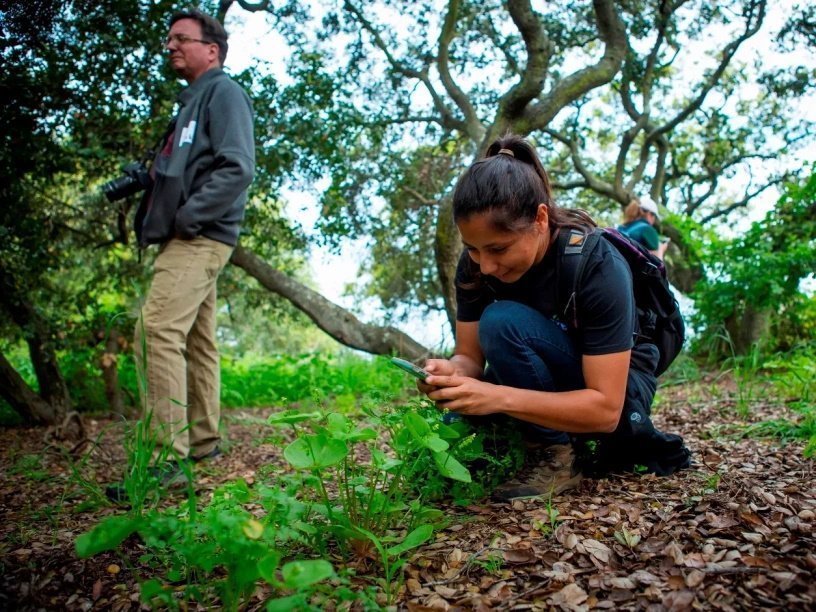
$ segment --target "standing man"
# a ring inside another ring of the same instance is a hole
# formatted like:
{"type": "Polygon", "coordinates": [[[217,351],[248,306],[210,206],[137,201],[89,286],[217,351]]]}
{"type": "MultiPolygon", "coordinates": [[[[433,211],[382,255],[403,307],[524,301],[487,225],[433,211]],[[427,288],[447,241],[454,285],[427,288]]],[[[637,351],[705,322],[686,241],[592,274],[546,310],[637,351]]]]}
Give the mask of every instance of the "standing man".
{"type": "Polygon", "coordinates": [[[185,479],[178,461],[209,459],[219,454],[220,366],[216,340],[216,281],[236,245],[255,164],[252,104],[247,94],[221,70],[228,50],[227,32],[217,20],[195,9],[173,14],[165,44],[173,70],[190,85],[178,95],[179,110],[166,135],[151,168],[153,184],[145,194],[136,215],[135,228],[140,246],[159,244],[152,283],[136,329],[135,339],[137,366],[146,385],[143,400],[159,445],[154,456],[169,459],[155,469],[162,484],[170,486],[185,479]]]}

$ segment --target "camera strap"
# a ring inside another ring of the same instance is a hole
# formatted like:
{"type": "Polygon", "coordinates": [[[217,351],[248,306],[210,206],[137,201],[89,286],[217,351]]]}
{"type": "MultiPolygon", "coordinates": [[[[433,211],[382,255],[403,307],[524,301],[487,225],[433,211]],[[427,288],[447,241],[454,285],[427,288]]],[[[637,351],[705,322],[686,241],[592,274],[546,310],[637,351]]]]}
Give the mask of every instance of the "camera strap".
{"type": "Polygon", "coordinates": [[[145,165],[152,164],[155,160],[156,156],[161,152],[166,144],[168,138],[174,133],[177,119],[175,115],[170,121],[162,135],[156,143],[154,147],[146,151],[143,161],[145,165]]]}

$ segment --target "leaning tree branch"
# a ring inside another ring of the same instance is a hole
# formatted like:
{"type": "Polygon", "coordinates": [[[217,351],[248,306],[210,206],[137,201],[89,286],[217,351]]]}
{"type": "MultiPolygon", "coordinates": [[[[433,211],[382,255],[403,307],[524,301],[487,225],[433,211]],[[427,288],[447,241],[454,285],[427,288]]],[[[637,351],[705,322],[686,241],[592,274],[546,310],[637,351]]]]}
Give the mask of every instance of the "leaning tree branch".
{"type": "Polygon", "coordinates": [[[499,115],[510,121],[521,115],[530,102],[540,95],[543,90],[549,69],[550,60],[554,50],[554,45],[546,34],[538,17],[535,13],[529,0],[508,0],[507,8],[513,21],[521,34],[525,44],[527,59],[526,67],[522,73],[520,81],[503,95],[499,103],[499,115]]]}
{"type": "MultiPolygon", "coordinates": [[[[657,157],[655,163],[655,170],[651,188],[651,196],[654,200],[658,201],[662,199],[657,197],[658,194],[663,194],[666,182],[667,166],[670,150],[670,146],[667,138],[663,136],[654,143],[657,149],[657,157]]],[[[632,188],[635,186],[633,182],[632,188]]]]}
{"type": "Polygon", "coordinates": [[[690,216],[704,205],[716,192],[720,177],[729,169],[748,160],[772,160],[776,158],[774,153],[753,153],[735,156],[727,162],[713,166],[707,166],[705,173],[695,174],[691,172],[676,172],[670,177],[674,180],[685,177],[688,181],[688,185],[684,190],[687,203],[685,213],[690,216]],[[694,196],[694,189],[700,186],[706,186],[705,192],[694,196]]]}
{"type": "Polygon", "coordinates": [[[734,210],[747,207],[755,198],[770,188],[774,186],[782,183],[786,180],[786,176],[780,176],[769,181],[764,185],[752,191],[746,190],[743,198],[734,202],[725,208],[716,210],[702,218],[700,222],[704,225],[713,220],[727,215],[734,210]]]}
{"type": "MultiPolygon", "coordinates": [[[[626,163],[629,152],[638,134],[645,128],[648,123],[648,116],[645,114],[639,114],[634,124],[623,133],[615,165],[614,176],[614,186],[620,186],[623,190],[623,179],[626,169],[626,163]]],[[[632,190],[629,186],[626,191],[632,190]]],[[[631,183],[636,181],[629,180],[631,183]]]]}
{"type": "Polygon", "coordinates": [[[459,5],[459,0],[450,0],[438,41],[437,66],[442,84],[448,94],[465,117],[464,123],[468,137],[475,142],[479,142],[485,131],[484,127],[479,120],[477,114],[466,93],[460,88],[451,75],[449,63],[449,47],[456,33],[457,16],[459,5]]]}
{"type": "Polygon", "coordinates": [[[553,181],[551,183],[553,189],[557,191],[566,191],[576,189],[589,189],[589,184],[585,181],[572,180],[574,181],[565,182],[553,181]]]}
{"type": "Polygon", "coordinates": [[[429,198],[425,196],[418,191],[408,186],[402,186],[401,189],[403,191],[413,198],[418,203],[410,208],[417,209],[432,206],[439,206],[439,200],[434,198],[429,198]]]}
{"type": "Polygon", "coordinates": [[[507,38],[499,32],[491,16],[488,16],[488,22],[489,28],[487,35],[490,40],[503,54],[509,70],[514,75],[521,75],[521,68],[518,63],[517,58],[513,55],[512,50],[507,38]]]}
{"type": "Polygon", "coordinates": [[[590,189],[598,193],[610,197],[614,197],[614,186],[605,181],[603,181],[587,167],[580,155],[580,148],[578,142],[574,139],[553,129],[544,129],[545,133],[565,145],[568,149],[576,171],[583,177],[586,186],[590,189]]]}
{"type": "Polygon", "coordinates": [[[6,358],[0,350],[0,395],[23,420],[27,424],[35,424],[42,425],[51,424],[54,420],[54,409],[34,391],[24,380],[6,358]]]}
{"type": "MultiPolygon", "coordinates": [[[[661,135],[650,142],[647,140],[640,149],[638,164],[632,172],[632,179],[635,183],[640,181],[645,173],[650,161],[651,148],[654,147],[658,149],[664,148],[669,149],[669,144],[666,135],[661,135]]],[[[652,124],[647,122],[645,129],[648,131],[652,124]]]]}
{"type": "Polygon", "coordinates": [[[714,176],[704,182],[694,183],[690,184],[686,190],[687,204],[685,208],[686,214],[690,216],[712,198],[716,192],[719,182],[718,177],[714,176]],[[695,197],[694,190],[694,186],[700,184],[706,185],[705,191],[695,197]]]}
{"type": "Polygon", "coordinates": [[[245,271],[267,289],[285,298],[302,311],[321,329],[337,341],[352,348],[375,354],[396,354],[415,360],[431,355],[431,351],[414,340],[404,333],[390,326],[381,327],[364,323],[350,312],[328,300],[318,293],[270,266],[248,249],[238,246],[233,253],[230,261],[245,271]]]}
{"type": "Polygon", "coordinates": [[[764,21],[766,4],[767,0],[754,0],[751,4],[749,9],[744,32],[736,39],[732,41],[723,49],[718,67],[708,73],[697,96],[671,119],[647,136],[645,146],[661,135],[669,133],[701,107],[708,95],[718,83],[736,53],[742,44],[757,33],[764,21]]]}
{"type": "MultiPolygon", "coordinates": [[[[659,17],[656,23],[657,36],[647,58],[643,76],[638,77],[637,89],[642,93],[642,110],[638,111],[632,96],[632,79],[635,72],[631,59],[624,65],[622,73],[622,82],[619,92],[622,105],[626,113],[633,120],[633,125],[623,133],[614,171],[614,184],[621,192],[621,203],[626,204],[623,200],[627,199],[634,187],[643,175],[643,168],[633,174],[626,186],[622,185],[626,167],[626,161],[630,151],[639,133],[646,130],[649,123],[651,111],[651,96],[656,64],[660,49],[665,39],[665,33],[672,12],[678,8],[681,3],[673,8],[669,0],[662,0],[659,9],[659,17]]],[[[648,146],[642,149],[641,153],[650,151],[648,146]]]]}
{"type": "Polygon", "coordinates": [[[369,121],[365,122],[365,125],[371,127],[385,127],[396,124],[415,123],[439,123],[439,117],[430,115],[425,116],[421,115],[408,115],[406,116],[395,116],[373,121],[369,121]]]}
{"type": "Polygon", "coordinates": [[[526,108],[524,124],[520,125],[520,131],[527,133],[537,129],[545,129],[560,110],[593,89],[611,81],[621,68],[628,48],[628,42],[624,23],[621,19],[614,0],[592,0],[600,39],[604,42],[604,54],[596,63],[576,71],[559,82],[548,95],[526,108]]]}
{"type": "MultiPolygon", "coordinates": [[[[647,57],[646,65],[642,79],[641,86],[642,90],[650,92],[654,84],[655,72],[660,50],[666,38],[666,32],[671,17],[682,5],[686,3],[686,0],[674,3],[669,0],[661,0],[659,8],[659,15],[655,25],[657,35],[654,43],[647,57]]],[[[677,56],[679,52],[678,50],[674,56],[668,63],[671,64],[677,56]]],[[[648,103],[644,100],[644,112],[647,112],[648,103]]]]}
{"type": "Polygon", "coordinates": [[[375,47],[381,51],[394,72],[408,78],[415,79],[421,82],[431,97],[434,107],[441,116],[439,123],[445,128],[468,133],[468,126],[466,122],[456,117],[432,84],[428,75],[427,66],[421,71],[407,65],[392,54],[388,45],[378,30],[365,16],[360,9],[349,0],[345,0],[344,7],[359,23],[362,27],[371,37],[375,47]]]}

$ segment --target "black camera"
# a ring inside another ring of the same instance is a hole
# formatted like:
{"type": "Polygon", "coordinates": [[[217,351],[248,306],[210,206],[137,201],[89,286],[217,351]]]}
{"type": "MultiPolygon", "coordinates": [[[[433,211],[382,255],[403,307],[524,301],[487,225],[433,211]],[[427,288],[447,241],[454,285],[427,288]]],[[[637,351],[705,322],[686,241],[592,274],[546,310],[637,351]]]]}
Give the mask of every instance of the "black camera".
{"type": "Polygon", "coordinates": [[[128,163],[123,169],[124,175],[108,182],[102,185],[102,191],[110,203],[114,202],[144,190],[151,186],[152,182],[148,169],[143,161],[128,163]]]}

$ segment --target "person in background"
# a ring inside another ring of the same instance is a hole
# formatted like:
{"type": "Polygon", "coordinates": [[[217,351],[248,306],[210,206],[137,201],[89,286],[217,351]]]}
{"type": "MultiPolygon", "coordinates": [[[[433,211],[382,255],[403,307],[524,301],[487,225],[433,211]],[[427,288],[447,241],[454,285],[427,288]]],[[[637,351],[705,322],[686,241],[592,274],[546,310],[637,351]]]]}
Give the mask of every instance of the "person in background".
{"type": "Polygon", "coordinates": [[[644,246],[654,255],[663,260],[669,242],[668,238],[661,238],[654,226],[659,219],[658,205],[647,195],[639,199],[635,198],[628,204],[624,211],[624,223],[616,227],[620,232],[644,246]]]}
{"type": "MultiPolygon", "coordinates": [[[[152,282],[136,328],[135,348],[137,365],[145,384],[143,400],[146,412],[143,418],[150,423],[158,442],[153,459],[165,459],[152,469],[160,484],[169,487],[183,484],[187,477],[181,463],[211,458],[219,455],[220,387],[220,365],[216,339],[216,281],[237,243],[249,186],[256,170],[252,103],[246,92],[221,70],[228,50],[227,35],[220,21],[193,8],[173,14],[164,44],[170,65],[189,85],[178,95],[178,113],[169,125],[150,170],[152,185],[147,189],[136,215],[135,230],[140,246],[158,245],[152,282]]],[[[125,491],[121,483],[108,487],[109,498],[122,499],[125,491]]]]}

